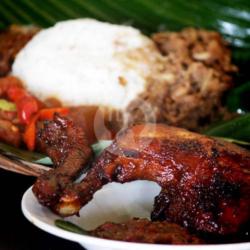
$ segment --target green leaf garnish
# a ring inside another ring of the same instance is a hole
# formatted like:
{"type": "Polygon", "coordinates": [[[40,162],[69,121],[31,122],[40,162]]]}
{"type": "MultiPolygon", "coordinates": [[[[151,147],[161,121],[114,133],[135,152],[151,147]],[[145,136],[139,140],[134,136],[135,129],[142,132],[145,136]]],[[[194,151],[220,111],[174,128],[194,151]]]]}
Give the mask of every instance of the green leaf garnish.
{"type": "Polygon", "coordinates": [[[84,235],[88,235],[89,234],[88,231],[85,230],[73,223],[68,221],[57,219],[58,220],[54,220],[56,221],[54,222],[56,226],[64,230],[75,233],[84,235]]]}
{"type": "Polygon", "coordinates": [[[16,105],[12,102],[10,102],[4,99],[0,99],[0,110],[7,111],[12,111],[12,112],[16,111],[16,105]]]}

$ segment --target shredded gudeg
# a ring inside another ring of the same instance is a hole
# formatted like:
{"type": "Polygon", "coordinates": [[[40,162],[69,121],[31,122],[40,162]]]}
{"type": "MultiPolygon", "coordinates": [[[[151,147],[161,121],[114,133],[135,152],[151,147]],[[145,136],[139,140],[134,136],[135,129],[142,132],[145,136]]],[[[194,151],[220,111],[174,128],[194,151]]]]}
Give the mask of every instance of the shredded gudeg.
{"type": "MultiPolygon", "coordinates": [[[[233,73],[237,72],[237,67],[231,63],[231,52],[228,46],[219,33],[211,31],[189,28],[179,32],[168,32],[156,33],[152,38],[164,58],[159,65],[157,73],[151,75],[148,81],[146,90],[135,100],[129,105],[128,110],[131,117],[130,120],[137,121],[143,120],[145,116],[145,111],[140,108],[143,104],[147,103],[148,110],[153,112],[153,121],[166,122],[171,125],[188,128],[194,130],[198,130],[202,127],[216,120],[228,115],[222,104],[221,100],[225,92],[232,87],[233,73]]],[[[151,120],[150,116],[146,116],[151,120]]]]}

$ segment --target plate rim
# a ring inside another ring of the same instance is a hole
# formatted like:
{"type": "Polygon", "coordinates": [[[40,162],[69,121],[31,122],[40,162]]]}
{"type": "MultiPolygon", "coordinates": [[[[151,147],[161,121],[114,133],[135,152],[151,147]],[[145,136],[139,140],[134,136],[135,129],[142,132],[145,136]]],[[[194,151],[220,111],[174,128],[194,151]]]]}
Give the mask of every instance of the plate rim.
{"type": "MultiPolygon", "coordinates": [[[[88,245],[98,246],[109,247],[113,249],[115,248],[126,249],[137,249],[150,250],[155,249],[155,250],[159,249],[160,250],[164,249],[169,250],[174,248],[176,250],[196,250],[199,248],[205,249],[222,250],[227,250],[232,249],[243,250],[247,249],[248,246],[250,250],[250,242],[233,243],[225,244],[207,244],[187,245],[189,244],[183,245],[162,245],[143,243],[129,242],[113,240],[99,238],[94,236],[82,235],[64,230],[57,227],[49,224],[41,220],[32,214],[31,210],[27,206],[27,200],[30,196],[36,199],[32,191],[32,186],[25,191],[22,197],[21,204],[21,209],[23,214],[28,221],[35,226],[46,232],[58,237],[79,243],[81,245],[85,244],[88,245]]],[[[38,203],[35,205],[40,205],[38,201],[35,201],[38,203]]]]}

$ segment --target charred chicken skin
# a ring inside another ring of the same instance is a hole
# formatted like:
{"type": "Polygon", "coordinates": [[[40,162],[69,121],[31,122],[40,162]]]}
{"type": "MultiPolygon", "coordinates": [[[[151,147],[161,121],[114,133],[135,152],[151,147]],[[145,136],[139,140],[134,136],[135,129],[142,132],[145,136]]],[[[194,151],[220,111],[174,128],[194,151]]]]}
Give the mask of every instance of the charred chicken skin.
{"type": "MultiPolygon", "coordinates": [[[[60,195],[57,203],[50,204],[50,208],[62,216],[77,214],[81,208],[91,200],[95,192],[108,182],[118,182],[123,183],[138,180],[147,180],[154,181],[162,187],[161,193],[156,197],[152,216],[152,220],[164,220],[182,225],[190,229],[200,232],[219,234],[223,235],[237,232],[241,225],[250,220],[250,153],[246,150],[229,143],[204,136],[182,129],[159,124],[146,124],[135,126],[119,133],[115,141],[101,155],[93,164],[87,175],[82,182],[75,184],[69,184],[60,195]]],[[[46,204],[40,194],[43,190],[43,175],[37,181],[33,189],[39,200],[42,204],[46,204]]]]}
{"type": "Polygon", "coordinates": [[[41,148],[44,148],[47,154],[53,161],[55,168],[46,173],[38,178],[33,188],[33,191],[41,203],[46,206],[51,207],[58,203],[61,192],[78,177],[86,166],[92,154],[92,150],[88,145],[84,131],[79,127],[74,126],[73,122],[56,114],[53,121],[49,121],[44,124],[44,128],[38,133],[38,138],[41,148]]]}

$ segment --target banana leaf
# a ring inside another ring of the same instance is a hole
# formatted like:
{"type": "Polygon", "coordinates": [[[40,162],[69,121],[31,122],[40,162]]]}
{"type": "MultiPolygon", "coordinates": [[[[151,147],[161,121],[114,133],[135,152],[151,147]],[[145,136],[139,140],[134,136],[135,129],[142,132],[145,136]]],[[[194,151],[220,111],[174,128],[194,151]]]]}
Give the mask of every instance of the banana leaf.
{"type": "Polygon", "coordinates": [[[250,142],[250,114],[246,114],[238,118],[236,118],[230,121],[224,122],[210,128],[205,131],[204,130],[204,134],[211,136],[212,136],[230,139],[235,139],[231,141],[235,143],[235,140],[246,142],[250,142]]]}
{"type": "Polygon", "coordinates": [[[231,91],[227,96],[227,106],[229,109],[229,110],[233,112],[244,113],[250,112],[250,99],[249,101],[250,95],[250,82],[248,82],[246,83],[241,85],[231,90],[231,91]]]}
{"type": "Polygon", "coordinates": [[[0,27],[4,27],[10,24],[16,23],[21,24],[35,24],[44,27],[50,26],[60,20],[85,17],[92,17],[104,21],[127,24],[137,27],[147,34],[162,30],[179,30],[184,27],[188,26],[205,28],[219,31],[230,43],[234,47],[233,54],[236,60],[245,62],[250,60],[250,7],[249,0],[239,0],[235,1],[221,0],[191,0],[187,1],[179,0],[103,0],[42,0],[21,0],[15,1],[5,0],[1,0],[0,9],[0,27]]]}
{"type": "MultiPolygon", "coordinates": [[[[190,0],[188,1],[180,0],[90,0],[21,0],[15,1],[5,0],[1,0],[0,9],[0,29],[14,23],[21,24],[34,24],[43,27],[47,27],[52,25],[58,21],[75,18],[90,17],[113,23],[133,25],[148,34],[164,30],[179,30],[188,26],[204,28],[219,31],[232,46],[234,59],[240,70],[237,80],[242,83],[250,80],[250,73],[248,69],[250,61],[250,7],[249,0],[239,0],[235,1],[221,0],[190,0]]],[[[229,108],[233,105],[228,101],[229,108]]]]}
{"type": "Polygon", "coordinates": [[[31,162],[46,165],[51,165],[52,163],[50,159],[44,155],[36,152],[33,152],[18,148],[12,146],[4,143],[0,142],[0,151],[2,154],[7,156],[16,158],[27,162],[31,162]]]}
{"type": "Polygon", "coordinates": [[[250,146],[250,142],[243,141],[231,138],[219,137],[214,136],[214,138],[215,138],[227,141],[228,142],[240,145],[243,147],[247,147],[250,146]]]}

